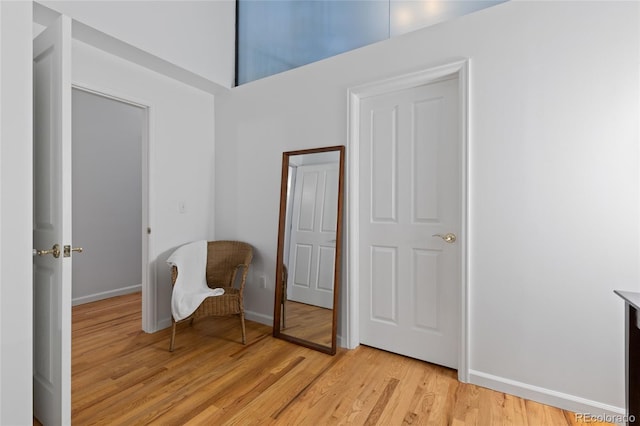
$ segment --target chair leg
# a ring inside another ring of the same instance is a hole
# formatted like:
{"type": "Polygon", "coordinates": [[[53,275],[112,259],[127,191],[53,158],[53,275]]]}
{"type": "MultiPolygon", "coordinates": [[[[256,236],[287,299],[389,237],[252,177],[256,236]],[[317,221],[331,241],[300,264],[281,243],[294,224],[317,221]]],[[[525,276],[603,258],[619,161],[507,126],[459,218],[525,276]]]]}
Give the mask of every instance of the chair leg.
{"type": "Polygon", "coordinates": [[[170,343],[170,349],[169,347],[170,352],[173,352],[174,348],[175,338],[176,328],[176,324],[175,319],[174,321],[172,317],[172,329],[170,343]]]}
{"type": "Polygon", "coordinates": [[[286,327],[286,303],[287,302],[283,301],[282,306],[282,329],[285,329],[286,327]]]}
{"type": "Polygon", "coordinates": [[[245,324],[244,313],[243,311],[240,315],[242,330],[242,343],[245,344],[246,344],[246,337],[245,324]]]}

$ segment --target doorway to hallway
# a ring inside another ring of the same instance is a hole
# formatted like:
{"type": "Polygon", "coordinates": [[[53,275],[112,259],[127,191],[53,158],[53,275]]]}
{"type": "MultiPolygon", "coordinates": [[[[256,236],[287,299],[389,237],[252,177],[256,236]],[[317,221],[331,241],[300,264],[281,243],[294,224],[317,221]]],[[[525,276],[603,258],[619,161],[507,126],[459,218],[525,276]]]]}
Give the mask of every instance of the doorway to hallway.
{"type": "Polygon", "coordinates": [[[141,291],[142,286],[143,196],[143,151],[146,120],[146,112],[143,107],[82,89],[72,88],[72,230],[74,241],[83,247],[83,255],[75,258],[72,267],[72,301],[75,305],[129,293],[141,291]]]}

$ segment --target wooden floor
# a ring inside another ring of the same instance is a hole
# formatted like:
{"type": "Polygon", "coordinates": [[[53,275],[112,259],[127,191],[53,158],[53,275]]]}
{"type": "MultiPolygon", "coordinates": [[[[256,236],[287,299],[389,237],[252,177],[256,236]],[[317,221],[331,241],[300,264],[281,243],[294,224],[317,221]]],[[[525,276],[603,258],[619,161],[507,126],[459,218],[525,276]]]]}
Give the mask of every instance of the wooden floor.
{"type": "Polygon", "coordinates": [[[135,294],[73,307],[72,416],[73,425],[185,425],[314,425],[337,424],[370,425],[572,425],[578,424],[573,413],[456,381],[456,371],[363,346],[351,351],[340,350],[336,356],[330,356],[272,338],[271,327],[252,322],[247,322],[247,346],[242,345],[239,322],[236,318],[198,320],[191,328],[187,322],[178,327],[175,352],[168,352],[169,330],[147,335],[141,331],[141,295],[135,294]]]}
{"type": "Polygon", "coordinates": [[[281,329],[281,333],[330,347],[332,342],[332,334],[333,310],[303,303],[287,300],[286,317],[286,328],[281,329]]]}

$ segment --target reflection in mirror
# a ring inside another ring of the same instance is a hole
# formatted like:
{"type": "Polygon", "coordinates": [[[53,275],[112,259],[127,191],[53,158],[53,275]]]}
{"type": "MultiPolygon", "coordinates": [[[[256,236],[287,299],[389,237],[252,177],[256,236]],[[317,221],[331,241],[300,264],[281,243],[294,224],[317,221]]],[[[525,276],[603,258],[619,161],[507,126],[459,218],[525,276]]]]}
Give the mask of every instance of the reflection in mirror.
{"type": "Polygon", "coordinates": [[[276,286],[273,335],[277,337],[331,354],[335,354],[340,270],[344,168],[344,146],[336,146],[283,153],[281,193],[276,274],[276,286]]]}

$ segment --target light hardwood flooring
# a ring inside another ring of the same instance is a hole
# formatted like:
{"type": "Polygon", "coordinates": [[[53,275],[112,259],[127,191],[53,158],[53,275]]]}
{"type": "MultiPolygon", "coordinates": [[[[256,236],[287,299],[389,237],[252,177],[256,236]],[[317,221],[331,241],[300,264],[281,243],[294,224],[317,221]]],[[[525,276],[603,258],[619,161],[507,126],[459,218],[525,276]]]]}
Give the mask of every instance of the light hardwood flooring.
{"type": "Polygon", "coordinates": [[[287,300],[286,317],[286,327],[281,330],[282,333],[326,346],[331,346],[333,310],[297,302],[291,300],[287,300]]]}
{"type": "Polygon", "coordinates": [[[472,385],[459,383],[453,370],[363,346],[351,351],[339,350],[337,355],[329,356],[271,337],[271,327],[247,321],[247,344],[242,346],[239,319],[202,319],[189,326],[188,322],[178,325],[175,352],[169,353],[169,329],[148,335],[141,331],[140,294],[134,294],[73,307],[72,419],[73,425],[185,425],[314,425],[337,424],[370,425],[579,425],[573,413],[472,385]]]}

